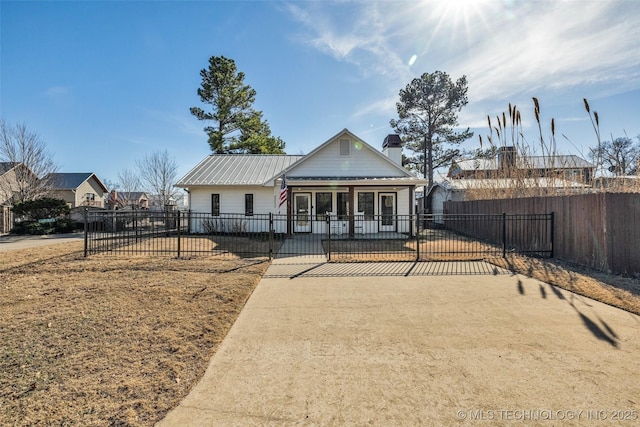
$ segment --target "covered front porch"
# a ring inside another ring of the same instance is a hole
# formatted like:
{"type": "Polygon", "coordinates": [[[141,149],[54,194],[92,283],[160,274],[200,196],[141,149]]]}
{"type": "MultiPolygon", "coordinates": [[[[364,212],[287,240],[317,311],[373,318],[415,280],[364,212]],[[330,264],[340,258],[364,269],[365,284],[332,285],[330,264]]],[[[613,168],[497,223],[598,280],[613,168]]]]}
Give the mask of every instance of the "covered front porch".
{"type": "MultiPolygon", "coordinates": [[[[286,234],[328,234],[335,238],[379,238],[384,235],[393,236],[415,236],[414,214],[415,208],[415,190],[416,184],[414,180],[392,179],[330,179],[322,180],[314,179],[288,178],[286,211],[287,219],[286,234]]],[[[280,211],[285,214],[285,204],[280,211]]]]}

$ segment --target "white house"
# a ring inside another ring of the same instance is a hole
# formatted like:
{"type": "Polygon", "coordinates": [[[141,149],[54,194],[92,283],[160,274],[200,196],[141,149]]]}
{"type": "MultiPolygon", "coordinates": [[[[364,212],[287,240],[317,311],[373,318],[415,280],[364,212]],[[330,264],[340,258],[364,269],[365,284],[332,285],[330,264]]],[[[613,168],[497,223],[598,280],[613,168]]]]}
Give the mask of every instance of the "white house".
{"type": "MultiPolygon", "coordinates": [[[[413,233],[413,225],[408,216],[414,213],[414,189],[425,184],[425,180],[417,177],[401,166],[402,144],[398,135],[390,135],[385,138],[382,152],[375,149],[345,128],[306,155],[209,155],[184,176],[176,185],[187,190],[191,211],[210,214],[212,219],[230,214],[238,214],[245,217],[249,228],[258,227],[250,218],[262,214],[275,214],[277,220],[276,231],[284,233],[327,233],[327,213],[331,221],[331,232],[341,234],[390,232],[413,233]],[[283,176],[286,183],[286,199],[280,204],[280,195],[283,176]]],[[[203,224],[192,223],[192,231],[202,231],[203,224]]]]}

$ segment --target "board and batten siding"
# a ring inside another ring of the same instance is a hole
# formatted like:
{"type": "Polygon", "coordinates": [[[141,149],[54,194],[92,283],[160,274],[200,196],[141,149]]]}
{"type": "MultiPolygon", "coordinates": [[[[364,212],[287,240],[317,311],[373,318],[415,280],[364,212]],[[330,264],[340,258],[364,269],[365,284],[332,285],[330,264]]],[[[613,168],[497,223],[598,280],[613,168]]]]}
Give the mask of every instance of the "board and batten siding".
{"type": "Polygon", "coordinates": [[[245,194],[254,194],[254,214],[267,214],[274,211],[274,198],[275,192],[273,187],[243,186],[235,186],[226,188],[219,186],[215,187],[200,187],[192,189],[191,194],[191,211],[199,213],[211,213],[211,194],[220,194],[220,214],[239,214],[245,212],[245,194]]]}
{"type": "Polygon", "coordinates": [[[218,231],[269,232],[269,220],[263,216],[277,210],[274,206],[275,191],[273,187],[251,186],[215,187],[211,186],[192,189],[191,194],[191,212],[198,214],[192,217],[190,226],[191,232],[200,233],[209,232],[213,229],[218,231]],[[219,194],[220,200],[220,217],[211,216],[211,194],[219,194]],[[245,194],[253,194],[253,216],[244,216],[245,210],[245,194]]]}
{"type": "Polygon", "coordinates": [[[400,177],[407,176],[401,171],[396,168],[384,158],[356,141],[350,138],[350,156],[340,156],[340,139],[347,139],[345,138],[339,138],[328,144],[309,158],[304,160],[301,164],[293,169],[287,176],[296,177],[327,177],[327,171],[331,171],[331,175],[343,177],[369,177],[371,176],[400,177]]]}

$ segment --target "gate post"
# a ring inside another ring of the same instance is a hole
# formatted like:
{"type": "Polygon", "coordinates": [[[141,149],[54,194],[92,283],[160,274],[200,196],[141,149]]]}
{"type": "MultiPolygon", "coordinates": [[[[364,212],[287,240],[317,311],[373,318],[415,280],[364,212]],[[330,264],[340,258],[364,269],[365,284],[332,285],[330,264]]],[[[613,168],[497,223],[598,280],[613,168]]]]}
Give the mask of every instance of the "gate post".
{"type": "Polygon", "coordinates": [[[419,214],[416,214],[416,222],[415,220],[416,228],[416,261],[420,261],[420,231],[419,218],[419,214]]]}
{"type": "Polygon", "coordinates": [[[269,214],[268,224],[269,230],[269,246],[268,251],[269,261],[271,261],[273,257],[273,243],[274,227],[273,214],[271,211],[269,214]]]}
{"type": "Polygon", "coordinates": [[[554,249],[555,219],[555,213],[552,211],[550,214],[550,235],[551,245],[550,258],[554,258],[554,249]]]}
{"type": "Polygon", "coordinates": [[[88,255],[88,209],[86,206],[84,209],[84,257],[86,258],[88,255]]]}
{"type": "Polygon", "coordinates": [[[328,261],[331,261],[331,217],[328,213],[326,214],[327,228],[328,239],[327,242],[327,251],[328,261]]]}
{"type": "Polygon", "coordinates": [[[506,213],[502,213],[502,242],[503,240],[502,257],[505,258],[506,256],[506,237],[507,233],[506,220],[506,213]]]}
{"type": "Polygon", "coordinates": [[[177,258],[180,258],[181,250],[181,212],[178,210],[176,213],[177,234],[177,258]]]}

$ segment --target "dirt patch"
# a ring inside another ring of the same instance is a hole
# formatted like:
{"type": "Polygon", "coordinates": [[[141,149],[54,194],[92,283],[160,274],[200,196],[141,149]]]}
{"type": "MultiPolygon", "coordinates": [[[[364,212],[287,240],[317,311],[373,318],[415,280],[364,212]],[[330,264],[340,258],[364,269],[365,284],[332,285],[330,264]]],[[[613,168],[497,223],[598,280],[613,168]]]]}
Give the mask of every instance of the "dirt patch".
{"type": "Polygon", "coordinates": [[[600,272],[566,262],[526,257],[510,253],[506,258],[493,258],[488,261],[496,265],[559,287],[570,291],[631,312],[640,315],[640,279],[624,277],[600,272]]]}
{"type": "Polygon", "coordinates": [[[188,259],[160,258],[147,256],[120,258],[102,256],[82,257],[82,242],[5,252],[0,263],[0,325],[3,341],[0,351],[0,425],[85,425],[150,426],[159,420],[182,399],[202,376],[211,357],[233,323],[267,267],[265,259],[218,258],[211,256],[188,259]]]}

